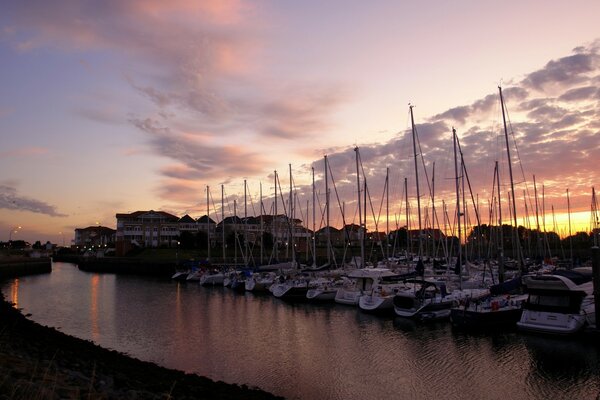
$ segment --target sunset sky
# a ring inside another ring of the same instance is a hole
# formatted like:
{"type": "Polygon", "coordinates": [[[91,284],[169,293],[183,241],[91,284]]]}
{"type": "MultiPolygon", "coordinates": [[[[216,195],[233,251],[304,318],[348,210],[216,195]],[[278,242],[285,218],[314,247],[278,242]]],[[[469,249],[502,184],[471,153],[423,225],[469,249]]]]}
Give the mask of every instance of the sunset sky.
{"type": "MultiPolygon", "coordinates": [[[[154,209],[197,217],[206,213],[206,186],[210,185],[211,215],[220,221],[221,183],[229,203],[238,200],[238,215],[243,215],[244,178],[257,213],[260,182],[265,198],[273,195],[273,173],[278,170],[285,197],[289,188],[289,167],[291,163],[303,219],[312,196],[310,170],[314,165],[319,202],[324,204],[323,155],[327,155],[348,222],[356,222],[356,166],[354,146],[358,146],[376,216],[380,214],[386,167],[390,169],[391,228],[403,224],[403,181],[408,178],[411,207],[416,207],[409,102],[413,107],[425,167],[430,180],[434,161],[436,207],[454,208],[454,171],[451,128],[457,128],[474,194],[485,208],[490,200],[495,160],[501,162],[503,214],[508,215],[507,165],[498,90],[502,86],[511,123],[515,175],[519,219],[524,216],[524,190],[533,195],[533,175],[540,195],[544,185],[547,229],[553,229],[552,206],[559,231],[567,232],[567,188],[570,195],[573,230],[589,229],[592,187],[599,189],[600,135],[600,1],[509,1],[505,2],[447,1],[160,1],[30,1],[4,0],[0,14],[0,221],[1,241],[11,238],[70,243],[74,229],[98,224],[115,228],[115,213],[154,209]]],[[[423,169],[419,173],[423,207],[431,207],[423,169]]],[[[340,208],[335,201],[334,220],[339,220],[340,208]]],[[[224,212],[231,216],[232,204],[224,212]]]]}

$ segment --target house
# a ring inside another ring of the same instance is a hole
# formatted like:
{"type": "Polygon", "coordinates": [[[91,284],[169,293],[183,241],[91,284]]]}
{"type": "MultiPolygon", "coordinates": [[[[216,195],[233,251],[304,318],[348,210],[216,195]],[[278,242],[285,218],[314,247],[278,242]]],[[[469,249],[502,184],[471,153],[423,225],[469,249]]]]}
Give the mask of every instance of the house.
{"type": "Polygon", "coordinates": [[[90,226],[86,228],[79,228],[75,229],[74,241],[74,245],[80,247],[103,246],[115,243],[116,234],[116,230],[107,227],[99,226],[90,226]]]}
{"type": "Polygon", "coordinates": [[[118,256],[124,254],[132,245],[143,247],[175,246],[179,235],[179,224],[180,218],[166,212],[150,210],[151,211],[138,211],[131,213],[117,213],[116,247],[118,256]]]}

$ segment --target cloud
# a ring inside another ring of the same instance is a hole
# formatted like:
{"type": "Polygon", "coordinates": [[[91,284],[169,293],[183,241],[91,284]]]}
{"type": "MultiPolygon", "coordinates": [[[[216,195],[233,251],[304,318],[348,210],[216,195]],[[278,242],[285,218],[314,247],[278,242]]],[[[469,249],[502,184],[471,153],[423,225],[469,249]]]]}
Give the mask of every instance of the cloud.
{"type": "Polygon", "coordinates": [[[133,1],[111,0],[101,2],[58,0],[51,4],[39,0],[23,4],[13,1],[4,10],[0,22],[10,33],[6,39],[22,52],[33,52],[40,48],[51,48],[66,52],[76,52],[83,68],[97,75],[101,68],[113,68],[141,101],[137,103],[96,105],[92,106],[82,105],[74,110],[77,115],[101,123],[119,123],[122,115],[129,115],[128,121],[145,133],[144,140],[153,154],[173,161],[159,171],[168,184],[184,180],[226,180],[236,176],[251,176],[261,172],[264,163],[275,158],[276,154],[266,152],[259,146],[252,150],[244,144],[279,143],[299,155],[305,153],[313,138],[334,128],[334,114],[353,97],[344,82],[291,81],[282,84],[262,71],[264,22],[255,17],[253,6],[236,0],[183,1],[133,1]],[[95,60],[99,56],[111,62],[95,64],[85,60],[95,60]]]}
{"type": "Polygon", "coordinates": [[[0,208],[11,210],[26,211],[42,214],[54,217],[66,217],[67,215],[57,212],[55,207],[47,204],[41,201],[21,196],[17,192],[15,187],[4,184],[0,184],[0,208]]]}
{"type": "Polygon", "coordinates": [[[133,119],[129,121],[139,129],[148,134],[148,142],[153,151],[177,162],[177,166],[171,166],[162,170],[163,175],[171,178],[191,180],[200,179],[208,180],[215,179],[225,176],[240,176],[256,174],[262,170],[263,160],[261,155],[243,146],[235,146],[231,145],[217,146],[210,145],[203,137],[199,139],[192,135],[174,134],[168,127],[162,126],[160,122],[149,118],[143,119],[133,119]]]}
{"type": "Polygon", "coordinates": [[[12,150],[3,152],[0,152],[0,156],[5,157],[33,157],[48,154],[49,150],[48,148],[32,146],[33,147],[26,147],[12,150]]]}
{"type": "Polygon", "coordinates": [[[547,63],[544,68],[531,73],[521,82],[527,87],[539,90],[543,90],[551,86],[560,85],[562,86],[567,85],[571,86],[581,84],[587,79],[587,75],[597,69],[600,59],[598,54],[588,52],[581,48],[580,53],[564,57],[557,60],[553,60],[547,63]]]}
{"type": "Polygon", "coordinates": [[[600,99],[600,89],[595,86],[585,86],[587,87],[582,87],[571,89],[566,92],[557,99],[564,101],[573,102],[593,99],[598,100],[600,99]]]}
{"type": "MultiPolygon", "coordinates": [[[[598,121],[600,114],[600,80],[599,46],[591,45],[578,48],[576,54],[555,60],[502,90],[507,110],[507,124],[520,219],[524,214],[523,190],[533,197],[532,176],[537,176],[538,191],[547,180],[546,193],[547,210],[552,204],[566,212],[565,189],[570,187],[573,194],[571,200],[573,209],[585,210],[589,205],[591,186],[598,186],[595,160],[600,159],[600,125],[598,121]]],[[[456,126],[466,166],[474,192],[484,204],[491,197],[494,163],[499,161],[504,191],[508,190],[507,181],[508,177],[506,147],[498,92],[495,90],[468,105],[459,105],[426,119],[422,122],[415,118],[421,147],[418,157],[419,178],[423,205],[430,202],[427,180],[432,178],[433,163],[436,163],[436,198],[445,199],[452,205],[454,196],[454,172],[451,127],[456,126]]],[[[404,176],[408,179],[411,196],[415,195],[415,177],[411,130],[401,132],[385,143],[360,147],[361,157],[373,195],[382,187],[386,167],[391,166],[390,173],[395,176],[396,197],[401,195],[404,176]]],[[[355,162],[351,149],[347,148],[329,153],[330,164],[348,199],[356,199],[355,162]]],[[[318,171],[322,171],[322,161],[316,160],[313,164],[318,171]]]]}

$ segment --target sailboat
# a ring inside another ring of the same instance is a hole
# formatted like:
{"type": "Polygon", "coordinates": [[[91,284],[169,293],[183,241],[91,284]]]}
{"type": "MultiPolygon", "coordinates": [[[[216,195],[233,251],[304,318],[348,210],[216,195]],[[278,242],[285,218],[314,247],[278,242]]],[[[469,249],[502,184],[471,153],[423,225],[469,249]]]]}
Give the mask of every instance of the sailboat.
{"type": "MultiPolygon", "coordinates": [[[[498,196],[499,231],[500,233],[498,261],[499,268],[498,275],[501,283],[490,287],[489,296],[478,299],[466,299],[451,309],[450,319],[454,327],[465,329],[479,329],[504,325],[514,327],[522,316],[523,306],[528,296],[521,293],[521,277],[518,276],[504,283],[504,257],[503,248],[501,203],[498,162],[496,162],[494,173],[494,179],[497,186],[498,196]]],[[[508,132],[505,114],[505,106],[501,87],[498,86],[502,111],[504,131],[508,161],[512,199],[512,214],[515,228],[517,225],[516,209],[514,195],[514,189],[508,132]]],[[[524,267],[521,254],[520,244],[517,236],[517,257],[521,266],[521,271],[524,267]]],[[[454,140],[457,141],[455,129],[453,129],[454,140]]]]}

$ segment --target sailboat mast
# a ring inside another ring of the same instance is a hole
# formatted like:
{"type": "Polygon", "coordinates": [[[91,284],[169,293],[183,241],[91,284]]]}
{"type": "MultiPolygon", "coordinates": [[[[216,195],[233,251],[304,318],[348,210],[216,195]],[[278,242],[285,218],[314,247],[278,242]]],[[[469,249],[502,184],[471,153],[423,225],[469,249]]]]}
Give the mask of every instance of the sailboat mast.
{"type": "Polygon", "coordinates": [[[312,232],[313,230],[312,239],[313,261],[313,266],[317,267],[316,266],[316,219],[315,208],[316,204],[315,187],[315,174],[314,167],[312,167],[312,232]]]}
{"type": "Polygon", "coordinates": [[[207,196],[206,200],[207,214],[207,220],[206,224],[207,232],[207,261],[211,262],[210,261],[210,222],[209,224],[210,219],[209,214],[210,216],[209,199],[209,187],[207,184],[207,196]]]}
{"type": "Polygon", "coordinates": [[[406,235],[407,245],[406,250],[407,264],[410,265],[410,263],[408,259],[409,255],[412,251],[410,244],[411,244],[410,231],[410,218],[409,213],[408,192],[408,188],[407,179],[406,176],[404,180],[405,200],[406,208],[405,212],[406,216],[406,235]]]}
{"type": "Polygon", "coordinates": [[[243,233],[245,234],[243,235],[244,241],[244,252],[243,256],[244,262],[244,266],[246,267],[248,266],[249,258],[248,251],[247,228],[247,182],[245,178],[244,181],[244,220],[243,224],[244,228],[243,233]]]}
{"type": "Polygon", "coordinates": [[[591,214],[592,220],[592,224],[593,246],[598,247],[599,243],[598,242],[598,237],[600,233],[598,230],[599,226],[598,211],[598,204],[594,187],[592,187],[592,216],[591,214]]]}
{"type": "Polygon", "coordinates": [[[279,263],[278,244],[279,239],[278,234],[278,211],[277,207],[278,203],[277,192],[277,172],[275,169],[274,174],[274,213],[272,221],[273,227],[274,244],[274,248],[275,260],[279,263]]]}
{"type": "Polygon", "coordinates": [[[504,280],[504,239],[502,221],[502,208],[500,187],[499,168],[499,164],[497,160],[495,163],[495,175],[497,187],[498,205],[498,215],[499,237],[499,264],[498,269],[499,281],[501,284],[504,280]]]}
{"type": "Polygon", "coordinates": [[[234,264],[237,268],[237,256],[238,236],[238,227],[237,206],[237,199],[234,199],[234,251],[234,264]]]}
{"type": "Polygon", "coordinates": [[[431,195],[432,203],[432,214],[431,225],[430,229],[432,242],[432,253],[434,260],[437,256],[436,245],[436,234],[435,236],[436,228],[435,224],[436,222],[435,196],[435,160],[432,167],[432,191],[431,195]]]}
{"type": "Polygon", "coordinates": [[[290,247],[292,254],[292,264],[295,269],[296,266],[296,253],[294,245],[294,207],[293,190],[292,171],[292,167],[289,163],[289,180],[290,190],[289,199],[290,229],[290,247]]]}
{"type": "Polygon", "coordinates": [[[390,256],[389,253],[389,233],[390,235],[389,226],[389,167],[387,167],[386,170],[386,178],[385,182],[386,192],[386,258],[388,261],[390,256]]]}
{"type": "Polygon", "coordinates": [[[461,231],[461,215],[460,196],[459,173],[457,155],[457,141],[456,130],[452,127],[453,139],[454,158],[455,178],[456,206],[457,218],[458,251],[457,263],[456,265],[455,272],[461,277],[460,282],[462,287],[462,254],[461,231]]]}
{"type": "Polygon", "coordinates": [[[361,245],[361,263],[360,268],[364,267],[364,253],[363,230],[362,208],[361,206],[362,202],[361,195],[360,172],[359,167],[359,152],[358,147],[354,147],[355,155],[356,169],[357,191],[359,226],[358,235],[359,237],[359,241],[361,245]]]}
{"type": "Polygon", "coordinates": [[[325,202],[326,210],[326,236],[327,246],[326,244],[327,252],[327,260],[328,264],[331,264],[331,248],[330,225],[330,197],[328,183],[328,174],[329,176],[328,166],[327,155],[324,155],[325,179],[325,194],[326,198],[325,202]]]}
{"type": "Polygon", "coordinates": [[[572,269],[574,265],[573,260],[573,249],[571,225],[571,214],[570,201],[569,190],[567,187],[566,192],[567,199],[568,217],[569,241],[570,253],[570,263],[572,269]]]}
{"type": "Polygon", "coordinates": [[[507,154],[509,174],[511,191],[512,207],[512,215],[514,223],[514,226],[517,231],[516,243],[517,243],[516,249],[517,251],[517,258],[522,270],[525,268],[522,257],[520,245],[520,240],[518,236],[518,226],[516,209],[516,205],[514,185],[511,157],[510,152],[510,148],[508,136],[508,131],[505,112],[505,106],[502,92],[502,88],[498,86],[501,104],[505,138],[507,154]]]}
{"type": "Polygon", "coordinates": [[[260,201],[260,265],[263,265],[264,261],[264,225],[263,211],[264,204],[263,206],[263,201],[262,182],[259,183],[260,201]]]}
{"type": "Polygon", "coordinates": [[[409,106],[410,111],[412,132],[413,148],[414,161],[415,173],[416,186],[418,219],[419,235],[418,239],[419,245],[418,255],[420,260],[423,254],[422,235],[422,223],[420,201],[420,192],[418,171],[417,152],[417,138],[416,127],[414,121],[413,109],[413,105],[409,106]]]}
{"type": "Polygon", "coordinates": [[[225,245],[226,247],[225,236],[225,227],[224,206],[224,186],[222,183],[221,188],[221,214],[222,236],[222,246],[223,262],[225,265],[226,254],[225,245]]]}

